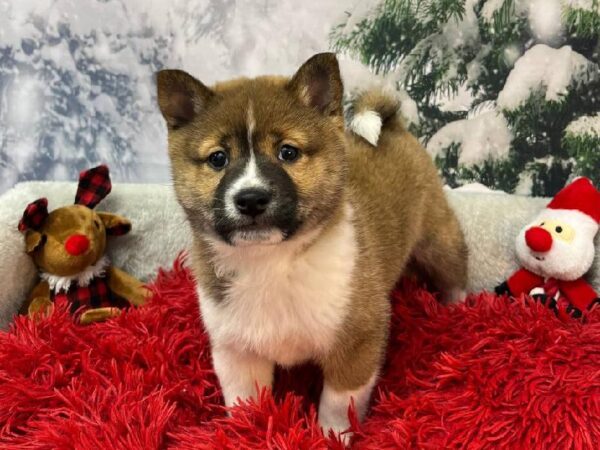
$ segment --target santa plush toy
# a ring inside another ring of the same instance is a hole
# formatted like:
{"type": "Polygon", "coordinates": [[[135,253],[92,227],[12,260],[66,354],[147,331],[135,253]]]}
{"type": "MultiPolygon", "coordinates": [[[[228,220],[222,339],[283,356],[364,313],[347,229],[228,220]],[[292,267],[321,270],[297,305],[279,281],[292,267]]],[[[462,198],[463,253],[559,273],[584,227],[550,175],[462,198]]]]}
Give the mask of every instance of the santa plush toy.
{"type": "Polygon", "coordinates": [[[594,187],[588,178],[578,178],[561,190],[533,221],[522,229],[516,239],[516,253],[522,267],[496,289],[497,294],[507,293],[513,296],[524,294],[529,295],[555,311],[562,318],[581,317],[583,311],[589,310],[594,304],[599,302],[598,295],[589,283],[583,278],[593,263],[595,250],[594,238],[599,229],[600,217],[600,192],[594,187]]]}

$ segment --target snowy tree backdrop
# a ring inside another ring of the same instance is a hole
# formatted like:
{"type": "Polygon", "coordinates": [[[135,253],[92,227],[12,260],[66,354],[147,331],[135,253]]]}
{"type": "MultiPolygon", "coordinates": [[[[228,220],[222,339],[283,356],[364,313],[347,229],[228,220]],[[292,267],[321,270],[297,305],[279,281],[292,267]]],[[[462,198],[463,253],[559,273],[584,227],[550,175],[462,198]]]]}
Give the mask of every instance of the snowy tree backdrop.
{"type": "Polygon", "coordinates": [[[74,180],[80,170],[102,161],[110,164],[115,180],[168,182],[169,176],[166,148],[166,130],[155,103],[153,72],[164,67],[185,69],[208,83],[227,77],[268,73],[290,74],[302,62],[314,53],[328,50],[328,33],[356,0],[343,0],[334,2],[308,1],[300,8],[295,0],[169,0],[0,0],[0,194],[20,180],[41,179],[74,180]]]}
{"type": "Polygon", "coordinates": [[[155,105],[153,73],[162,67],[183,68],[208,83],[228,77],[266,73],[289,74],[313,53],[333,49],[340,53],[345,81],[352,86],[370,81],[374,73],[400,91],[407,122],[431,152],[448,184],[454,187],[475,181],[497,189],[550,196],[575,174],[589,175],[600,185],[599,67],[600,0],[343,0],[329,1],[259,0],[0,0],[0,194],[20,180],[37,179],[73,180],[80,170],[102,161],[110,165],[117,181],[169,182],[165,129],[155,105]]]}
{"type": "Polygon", "coordinates": [[[427,146],[448,184],[455,187],[473,181],[504,191],[538,195],[553,195],[571,178],[577,175],[588,175],[600,186],[600,0],[383,0],[352,14],[332,32],[334,48],[350,53],[406,91],[419,107],[419,121],[411,127],[427,146]]]}

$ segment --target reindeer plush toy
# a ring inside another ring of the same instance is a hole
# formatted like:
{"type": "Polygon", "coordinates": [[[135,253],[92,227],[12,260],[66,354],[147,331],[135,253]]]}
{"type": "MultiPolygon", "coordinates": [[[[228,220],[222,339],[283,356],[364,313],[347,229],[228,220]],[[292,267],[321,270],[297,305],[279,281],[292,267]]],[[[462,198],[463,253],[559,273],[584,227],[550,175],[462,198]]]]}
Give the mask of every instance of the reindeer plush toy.
{"type": "Polygon", "coordinates": [[[39,270],[40,280],[31,293],[22,310],[30,314],[52,310],[54,300],[64,299],[69,302],[71,310],[82,324],[104,320],[120,314],[120,308],[132,305],[142,305],[145,301],[147,291],[141,282],[123,271],[111,266],[105,254],[107,236],[119,236],[129,232],[132,224],[126,219],[110,213],[96,212],[92,209],[112,190],[108,167],[102,165],[81,173],[74,205],[59,208],[48,214],[47,199],[41,198],[28,205],[17,228],[25,235],[26,251],[32,258],[39,270]]]}

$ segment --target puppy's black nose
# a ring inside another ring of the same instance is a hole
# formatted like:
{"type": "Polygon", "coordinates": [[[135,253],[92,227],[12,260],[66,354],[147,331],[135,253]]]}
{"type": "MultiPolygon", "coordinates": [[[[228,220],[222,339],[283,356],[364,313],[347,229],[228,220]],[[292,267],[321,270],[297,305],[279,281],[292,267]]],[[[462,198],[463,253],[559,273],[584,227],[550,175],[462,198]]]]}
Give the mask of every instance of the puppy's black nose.
{"type": "Polygon", "coordinates": [[[234,199],[235,206],[240,213],[248,216],[255,217],[265,212],[271,200],[271,194],[265,190],[252,188],[254,189],[244,189],[237,194],[234,199]]]}

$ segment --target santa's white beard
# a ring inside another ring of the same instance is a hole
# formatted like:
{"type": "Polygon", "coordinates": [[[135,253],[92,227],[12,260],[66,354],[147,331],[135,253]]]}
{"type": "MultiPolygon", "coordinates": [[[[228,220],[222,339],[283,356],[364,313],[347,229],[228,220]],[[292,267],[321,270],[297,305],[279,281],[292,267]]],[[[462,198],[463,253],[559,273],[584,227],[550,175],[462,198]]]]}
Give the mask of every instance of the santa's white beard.
{"type": "Polygon", "coordinates": [[[535,252],[528,247],[525,240],[525,231],[530,227],[525,227],[518,236],[516,242],[516,247],[517,255],[523,267],[538,275],[548,278],[552,278],[569,281],[578,279],[587,273],[593,263],[595,250],[593,240],[585,233],[577,233],[574,240],[570,242],[566,242],[559,239],[553,239],[553,243],[551,249],[547,252],[535,252]]]}

